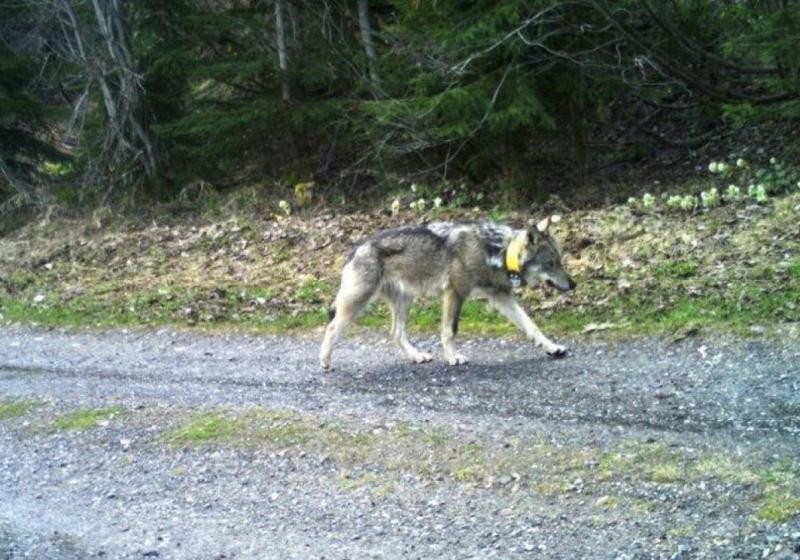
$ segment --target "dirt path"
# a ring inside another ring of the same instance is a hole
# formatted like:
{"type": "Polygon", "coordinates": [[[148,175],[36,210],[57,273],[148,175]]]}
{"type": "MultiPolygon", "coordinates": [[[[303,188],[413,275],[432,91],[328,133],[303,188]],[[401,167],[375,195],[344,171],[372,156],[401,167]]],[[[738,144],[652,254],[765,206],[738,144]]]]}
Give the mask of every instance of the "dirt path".
{"type": "MultiPolygon", "coordinates": [[[[463,342],[472,364],[454,369],[441,363],[408,366],[380,333],[347,338],[334,356],[336,369],[327,375],[316,368],[317,337],[259,337],[160,331],[64,332],[0,327],[0,403],[28,403],[23,412],[0,414],[0,559],[168,558],[203,559],[281,558],[799,558],[800,550],[800,348],[796,341],[743,340],[726,337],[692,339],[671,345],[655,338],[619,343],[574,344],[569,358],[553,362],[521,342],[484,339],[463,342]],[[78,429],[64,420],[99,410],[97,425],[78,429]]],[[[421,345],[439,354],[435,338],[426,337],[421,345]]]]}

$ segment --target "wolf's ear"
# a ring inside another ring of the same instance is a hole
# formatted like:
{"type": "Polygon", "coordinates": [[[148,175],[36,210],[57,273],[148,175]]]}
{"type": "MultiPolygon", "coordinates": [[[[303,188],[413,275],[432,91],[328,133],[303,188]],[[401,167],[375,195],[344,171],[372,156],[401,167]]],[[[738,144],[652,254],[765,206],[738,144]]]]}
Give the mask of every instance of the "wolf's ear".
{"type": "Polygon", "coordinates": [[[542,220],[536,224],[536,229],[542,233],[546,233],[551,225],[560,221],[561,217],[560,215],[555,214],[550,216],[549,216],[542,220]]]}

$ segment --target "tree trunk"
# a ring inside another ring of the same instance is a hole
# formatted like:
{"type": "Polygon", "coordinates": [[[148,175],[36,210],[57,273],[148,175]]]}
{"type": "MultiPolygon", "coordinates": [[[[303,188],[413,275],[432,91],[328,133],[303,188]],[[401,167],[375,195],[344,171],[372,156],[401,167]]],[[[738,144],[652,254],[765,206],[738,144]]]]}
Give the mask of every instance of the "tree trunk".
{"type": "Polygon", "coordinates": [[[276,38],[279,61],[280,76],[281,84],[281,95],[282,99],[285,103],[289,103],[291,99],[290,88],[288,78],[288,56],[287,52],[284,15],[284,0],[275,0],[276,34],[276,38]]]}
{"type": "Polygon", "coordinates": [[[358,11],[360,31],[368,64],[368,68],[371,84],[374,91],[377,91],[380,81],[376,66],[377,62],[377,56],[376,51],[372,37],[372,31],[369,16],[368,0],[358,0],[358,11]]]}

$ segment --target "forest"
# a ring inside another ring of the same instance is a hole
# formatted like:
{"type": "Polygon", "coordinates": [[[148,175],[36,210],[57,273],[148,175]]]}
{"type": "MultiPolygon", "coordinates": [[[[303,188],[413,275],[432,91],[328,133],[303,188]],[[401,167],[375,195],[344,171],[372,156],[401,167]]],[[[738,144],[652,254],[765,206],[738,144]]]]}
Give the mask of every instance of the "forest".
{"type": "Polygon", "coordinates": [[[530,201],[604,184],[603,196],[613,198],[625,177],[652,177],[654,168],[683,177],[706,167],[710,157],[736,153],[797,163],[800,99],[800,7],[795,0],[505,0],[0,0],[0,212],[6,213],[58,203],[89,207],[171,200],[208,188],[223,190],[256,183],[268,194],[271,189],[313,182],[322,193],[354,195],[384,193],[407,181],[441,185],[440,192],[451,201],[481,189],[504,201],[530,201]]]}

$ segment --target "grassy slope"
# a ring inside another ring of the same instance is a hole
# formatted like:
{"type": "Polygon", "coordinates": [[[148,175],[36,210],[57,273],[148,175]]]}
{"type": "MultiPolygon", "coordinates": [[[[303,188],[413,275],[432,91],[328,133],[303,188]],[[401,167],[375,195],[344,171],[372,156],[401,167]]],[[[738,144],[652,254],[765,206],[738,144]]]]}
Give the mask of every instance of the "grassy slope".
{"type": "MultiPolygon", "coordinates": [[[[328,212],[309,212],[277,219],[250,212],[232,214],[219,209],[178,218],[165,217],[144,224],[121,218],[101,227],[91,221],[60,220],[33,224],[0,238],[0,315],[8,321],[64,326],[131,326],[164,324],[277,332],[321,326],[326,322],[326,309],[335,291],[344,253],[352,243],[380,227],[438,219],[471,219],[485,217],[476,211],[444,210],[425,214],[405,212],[393,218],[384,211],[338,215],[328,212]]],[[[800,214],[800,194],[795,193],[759,206],[728,206],[691,215],[665,212],[637,213],[624,206],[568,213],[555,230],[566,254],[565,265],[579,283],[578,291],[566,298],[536,290],[522,292],[524,303],[548,332],[574,334],[593,324],[619,334],[659,333],[706,328],[746,331],[755,326],[788,325],[795,334],[800,312],[800,236],[797,225],[800,214]]],[[[467,304],[461,330],[474,334],[509,334],[514,329],[480,302],[467,304]]],[[[414,327],[429,330],[438,327],[439,313],[437,302],[422,302],[411,315],[414,327]]],[[[378,304],[360,322],[367,326],[383,326],[388,322],[386,310],[378,304]]],[[[523,223],[526,216],[507,214],[498,218],[523,223]]]]}

